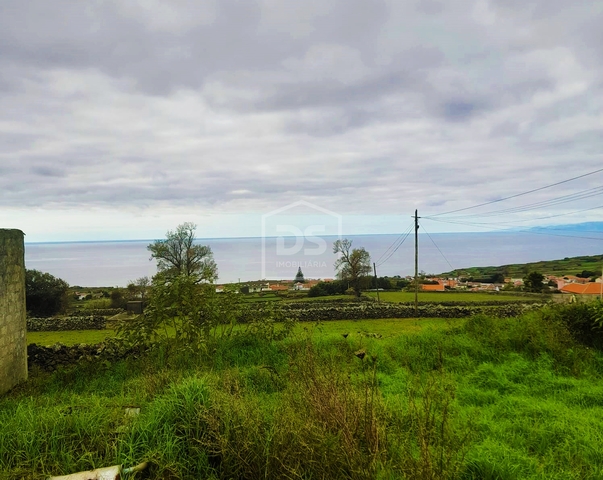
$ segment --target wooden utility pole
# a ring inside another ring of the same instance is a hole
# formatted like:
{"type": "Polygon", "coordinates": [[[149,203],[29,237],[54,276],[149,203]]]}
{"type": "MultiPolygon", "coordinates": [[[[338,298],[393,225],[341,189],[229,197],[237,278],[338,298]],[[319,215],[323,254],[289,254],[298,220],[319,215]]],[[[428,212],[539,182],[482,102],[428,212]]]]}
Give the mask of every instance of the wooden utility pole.
{"type": "Polygon", "coordinates": [[[380,303],[379,291],[378,284],[377,274],[376,269],[376,265],[374,261],[373,264],[374,270],[375,286],[377,294],[377,302],[380,303]]]}
{"type": "Polygon", "coordinates": [[[415,219],[415,316],[419,317],[418,316],[418,291],[419,287],[418,278],[418,232],[419,228],[418,219],[419,219],[417,210],[415,210],[414,221],[415,219]]]}

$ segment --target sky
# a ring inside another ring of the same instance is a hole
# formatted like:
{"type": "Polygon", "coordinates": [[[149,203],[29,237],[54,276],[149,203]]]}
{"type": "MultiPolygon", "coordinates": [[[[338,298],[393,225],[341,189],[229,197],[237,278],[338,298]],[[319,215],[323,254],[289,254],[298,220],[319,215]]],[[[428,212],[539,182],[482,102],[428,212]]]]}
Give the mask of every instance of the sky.
{"type": "Polygon", "coordinates": [[[145,0],[52,0],[1,0],[0,5],[0,228],[20,228],[29,242],[160,238],[185,220],[198,224],[197,235],[204,238],[260,236],[266,220],[276,212],[301,229],[317,224],[326,210],[341,220],[342,234],[402,233],[417,208],[429,232],[469,231],[602,221],[603,171],[495,204],[488,203],[595,171],[603,167],[603,3],[599,1],[433,0],[145,0]],[[444,215],[437,215],[484,203],[489,205],[444,215]]]}

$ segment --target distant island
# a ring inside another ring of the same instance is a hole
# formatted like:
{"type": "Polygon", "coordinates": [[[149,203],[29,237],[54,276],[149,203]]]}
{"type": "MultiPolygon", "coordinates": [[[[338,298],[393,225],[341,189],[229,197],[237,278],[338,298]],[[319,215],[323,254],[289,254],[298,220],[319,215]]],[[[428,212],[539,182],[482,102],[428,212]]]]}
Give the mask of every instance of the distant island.
{"type": "Polygon", "coordinates": [[[541,227],[531,227],[528,231],[540,232],[553,231],[578,232],[585,233],[603,233],[603,222],[583,222],[585,223],[573,224],[556,225],[541,227]]]}

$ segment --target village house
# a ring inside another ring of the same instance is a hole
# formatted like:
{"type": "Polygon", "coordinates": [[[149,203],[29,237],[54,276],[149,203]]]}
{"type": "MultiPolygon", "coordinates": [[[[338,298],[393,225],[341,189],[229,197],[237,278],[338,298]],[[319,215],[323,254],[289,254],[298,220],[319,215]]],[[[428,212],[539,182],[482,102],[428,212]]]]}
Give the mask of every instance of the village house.
{"type": "Polygon", "coordinates": [[[602,284],[599,278],[597,282],[590,282],[585,284],[577,283],[571,283],[567,284],[560,289],[561,293],[576,295],[602,295],[603,291],[603,282],[602,284]]]}
{"type": "Polygon", "coordinates": [[[249,293],[259,293],[263,291],[263,289],[267,289],[269,292],[269,284],[267,283],[254,283],[248,285],[249,289],[249,293]]]}
{"type": "Polygon", "coordinates": [[[444,291],[448,289],[454,289],[459,286],[459,282],[455,279],[450,279],[432,278],[429,280],[437,282],[437,284],[422,284],[420,288],[424,291],[444,291]]]}
{"type": "Polygon", "coordinates": [[[285,291],[285,292],[289,290],[289,288],[287,285],[279,284],[271,284],[269,287],[272,292],[285,291]]]}
{"type": "Polygon", "coordinates": [[[300,291],[307,291],[314,286],[321,282],[321,280],[306,280],[304,283],[300,282],[296,282],[293,286],[293,290],[300,291]]]}

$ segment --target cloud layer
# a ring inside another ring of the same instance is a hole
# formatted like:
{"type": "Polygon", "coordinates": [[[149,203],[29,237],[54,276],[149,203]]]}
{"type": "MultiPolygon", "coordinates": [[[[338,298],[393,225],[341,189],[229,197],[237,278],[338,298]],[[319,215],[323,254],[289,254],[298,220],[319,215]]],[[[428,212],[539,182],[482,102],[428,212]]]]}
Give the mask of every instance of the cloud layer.
{"type": "MultiPolygon", "coordinates": [[[[601,168],[603,140],[603,6],[594,1],[468,1],[254,0],[88,1],[3,0],[0,9],[0,224],[29,230],[36,240],[62,226],[66,239],[79,238],[102,220],[104,233],[113,238],[136,236],[133,231],[173,228],[172,217],[209,214],[219,218],[207,226],[235,235],[255,234],[247,226],[235,227],[227,215],[258,215],[302,198],[344,215],[382,216],[381,232],[402,230],[387,225],[392,215],[409,216],[416,208],[429,215],[501,198],[601,168]]],[[[557,197],[602,185],[600,174],[504,204],[508,207],[557,197]]],[[[571,212],[602,204],[601,196],[504,218],[513,221],[571,212]]],[[[600,209],[560,218],[570,222],[600,219],[600,209]]]]}

